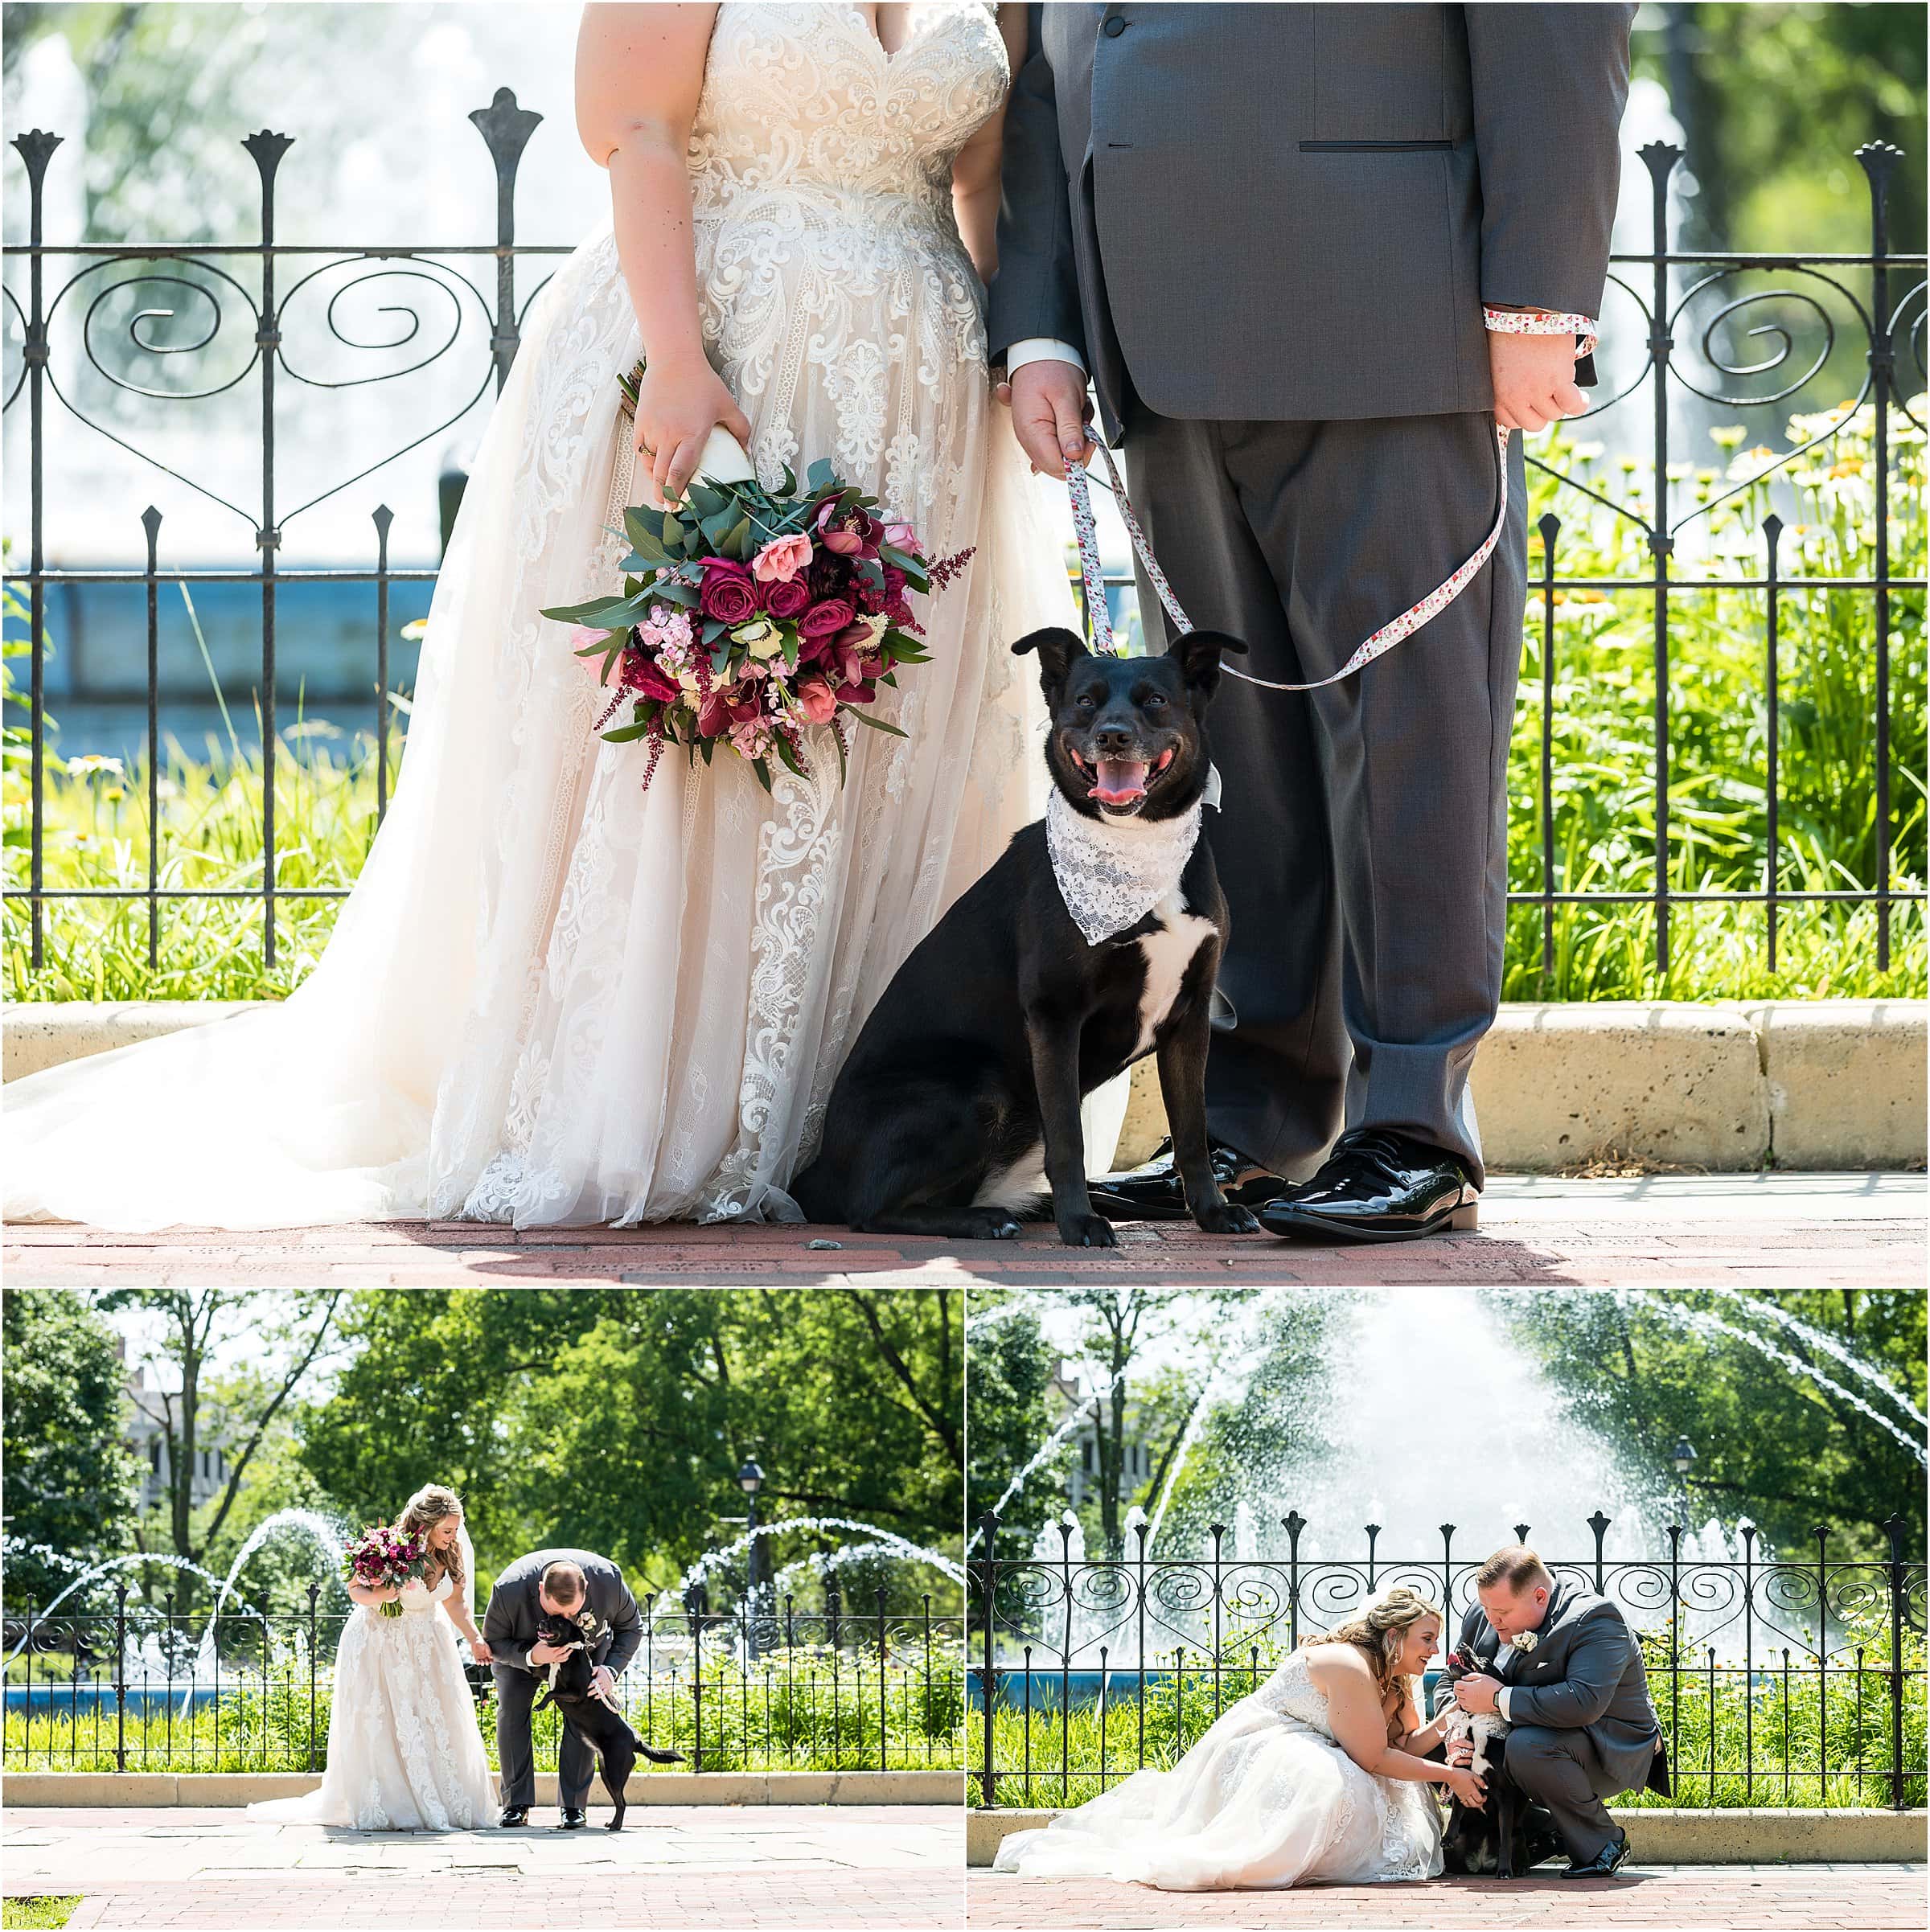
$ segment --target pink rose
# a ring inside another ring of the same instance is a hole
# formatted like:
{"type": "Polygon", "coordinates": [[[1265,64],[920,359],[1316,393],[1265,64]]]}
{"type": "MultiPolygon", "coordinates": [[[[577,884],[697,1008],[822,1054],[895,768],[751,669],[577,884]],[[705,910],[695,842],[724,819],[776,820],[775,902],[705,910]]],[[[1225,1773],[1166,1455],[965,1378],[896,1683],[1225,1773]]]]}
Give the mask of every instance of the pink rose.
{"type": "Polygon", "coordinates": [[[851,625],[856,614],[850,602],[842,598],[832,598],[812,606],[798,621],[801,638],[814,641],[835,636],[851,625]]]}
{"type": "Polygon", "coordinates": [[[914,557],[922,555],[915,527],[910,523],[901,522],[889,522],[885,526],[885,541],[893,548],[914,557]]]}
{"type": "Polygon", "coordinates": [[[772,581],[763,590],[763,608],[772,617],[794,620],[808,608],[812,600],[811,592],[803,579],[796,577],[772,581]]]}
{"type": "Polygon", "coordinates": [[[822,724],[829,722],[837,710],[837,699],[830,685],[821,678],[810,678],[799,683],[797,691],[799,703],[806,716],[814,723],[822,724]]]}
{"type": "Polygon", "coordinates": [[[572,650],[581,651],[590,646],[602,644],[609,634],[607,630],[578,625],[572,629],[569,641],[572,650]]]}
{"type": "Polygon", "coordinates": [[[704,578],[700,596],[700,607],[706,616],[729,623],[743,622],[757,613],[757,600],[752,576],[747,567],[737,560],[713,557],[704,560],[704,578]]]}
{"type": "Polygon", "coordinates": [[[761,582],[789,582],[809,565],[814,552],[809,538],[799,532],[772,539],[758,552],[752,564],[752,575],[761,582]]]}

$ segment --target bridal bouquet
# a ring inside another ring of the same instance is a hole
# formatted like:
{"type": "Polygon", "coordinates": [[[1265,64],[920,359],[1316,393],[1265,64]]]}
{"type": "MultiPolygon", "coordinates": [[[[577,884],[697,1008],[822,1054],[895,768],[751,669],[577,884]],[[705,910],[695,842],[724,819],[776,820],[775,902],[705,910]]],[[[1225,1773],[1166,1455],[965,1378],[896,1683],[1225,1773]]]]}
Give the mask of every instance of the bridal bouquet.
{"type": "MultiPolygon", "coordinates": [[[[720,744],[747,761],[768,791],[772,758],[803,776],[807,728],[826,726],[846,769],[845,717],[897,736],[905,733],[869,712],[881,686],[895,686],[897,668],[928,661],[908,597],[939,590],[964,567],[972,551],[928,562],[913,525],[878,515],[878,499],[847,486],[823,458],[811,465],[801,489],[788,464],[777,489],[766,490],[753,474],[721,479],[721,462],[700,472],[678,509],[624,508],[624,532],[630,543],[622,593],[541,613],[571,626],[576,655],[602,658],[601,681],[616,692],[597,726],[608,742],[647,742],[646,789],[667,744],[709,761],[720,744]],[[604,729],[626,707],[628,721],[604,729]]],[[[643,363],[621,385],[633,408],[643,363]]]]}
{"type": "MultiPolygon", "coordinates": [[[[410,1581],[424,1577],[426,1548],[420,1536],[402,1536],[392,1529],[378,1524],[343,1544],[343,1571],[344,1583],[370,1589],[402,1586],[410,1581]]],[[[384,1617],[399,1617],[404,1613],[400,1602],[391,1599],[376,1606],[384,1617]]]]}

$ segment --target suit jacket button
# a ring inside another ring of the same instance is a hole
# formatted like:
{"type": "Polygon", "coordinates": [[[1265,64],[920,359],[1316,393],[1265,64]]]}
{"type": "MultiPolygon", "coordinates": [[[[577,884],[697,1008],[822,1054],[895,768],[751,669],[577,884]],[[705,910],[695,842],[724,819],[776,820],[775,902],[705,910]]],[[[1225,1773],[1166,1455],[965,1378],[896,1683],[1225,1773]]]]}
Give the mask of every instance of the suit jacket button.
{"type": "Polygon", "coordinates": [[[1119,15],[1110,15],[1106,18],[1103,23],[1103,31],[1108,37],[1116,37],[1124,31],[1127,23],[1119,15]]]}

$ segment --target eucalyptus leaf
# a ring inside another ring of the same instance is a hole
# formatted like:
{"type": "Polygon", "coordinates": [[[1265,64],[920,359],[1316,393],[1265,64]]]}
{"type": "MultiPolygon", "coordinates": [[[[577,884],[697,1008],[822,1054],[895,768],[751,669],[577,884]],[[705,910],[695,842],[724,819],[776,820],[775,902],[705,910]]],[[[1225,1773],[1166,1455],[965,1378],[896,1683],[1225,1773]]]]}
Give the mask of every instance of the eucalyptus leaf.
{"type": "Polygon", "coordinates": [[[908,734],[899,727],[870,715],[868,708],[864,706],[846,706],[845,712],[872,729],[901,738],[908,737],[908,734]]]}

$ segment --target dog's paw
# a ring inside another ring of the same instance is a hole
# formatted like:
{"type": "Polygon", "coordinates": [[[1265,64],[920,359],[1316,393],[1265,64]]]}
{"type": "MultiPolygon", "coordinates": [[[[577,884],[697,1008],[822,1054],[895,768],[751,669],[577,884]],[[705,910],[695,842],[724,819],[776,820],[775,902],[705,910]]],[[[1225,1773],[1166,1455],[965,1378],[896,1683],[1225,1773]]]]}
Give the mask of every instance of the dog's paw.
{"type": "Polygon", "coordinates": [[[1115,1247],[1118,1242],[1112,1223],[1102,1216],[1090,1212],[1085,1214],[1066,1217],[1057,1224],[1062,1243],[1070,1247],[1115,1247]]]}
{"type": "Polygon", "coordinates": [[[1215,1205],[1202,1207],[1193,1214],[1197,1225],[1205,1232],[1222,1234],[1248,1234],[1260,1232],[1260,1224],[1252,1212],[1242,1206],[1222,1201],[1215,1205]]]}
{"type": "Polygon", "coordinates": [[[972,1210],[966,1238],[993,1241],[1009,1241],[1019,1239],[1022,1232],[1020,1223],[1007,1210],[997,1207],[972,1210]]]}

